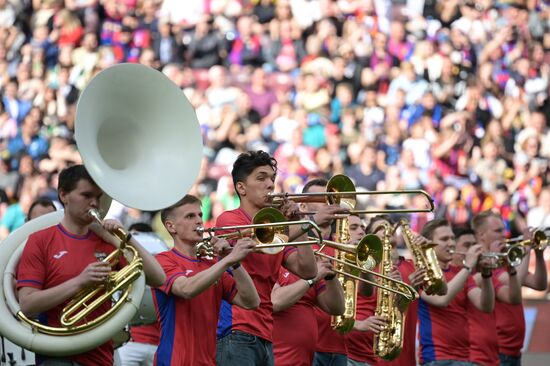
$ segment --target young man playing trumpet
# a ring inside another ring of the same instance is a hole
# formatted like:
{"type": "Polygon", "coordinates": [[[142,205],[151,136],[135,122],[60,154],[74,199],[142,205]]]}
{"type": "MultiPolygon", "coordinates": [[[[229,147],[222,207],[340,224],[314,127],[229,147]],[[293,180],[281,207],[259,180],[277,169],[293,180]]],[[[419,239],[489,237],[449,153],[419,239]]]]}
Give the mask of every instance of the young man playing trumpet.
{"type": "MultiPolygon", "coordinates": [[[[100,260],[116,249],[114,245],[103,239],[107,233],[122,229],[122,225],[116,220],[103,220],[103,227],[91,229],[94,219],[90,214],[90,210],[98,210],[102,191],[93,180],[83,165],[75,165],[62,171],[59,176],[58,197],[64,208],[64,214],[60,224],[35,232],[29,236],[19,263],[17,274],[17,286],[19,300],[22,312],[28,317],[35,317],[41,314],[46,316],[48,326],[60,327],[60,315],[63,308],[69,300],[82,290],[96,286],[104,282],[112,270],[111,264],[100,260]]],[[[62,358],[45,358],[37,356],[37,365],[79,364],[86,365],[113,365],[113,350],[112,341],[108,342],[86,353],[62,358]]],[[[166,277],[158,262],[132,238],[128,243],[135,248],[143,260],[143,269],[149,286],[159,286],[163,284],[166,277]]],[[[109,310],[111,304],[106,302],[91,314],[91,318],[96,318],[109,310]]]]}
{"type": "MultiPolygon", "coordinates": [[[[273,365],[272,336],[273,319],[272,314],[271,291],[277,279],[281,265],[293,273],[304,279],[313,279],[318,272],[312,248],[308,245],[298,247],[288,247],[283,251],[274,255],[251,253],[242,263],[252,278],[260,296],[261,304],[255,311],[246,311],[226,305],[222,305],[218,330],[217,364],[221,366],[266,365],[273,365]]],[[[262,151],[250,151],[239,156],[233,165],[232,176],[235,189],[241,200],[239,209],[223,212],[217,219],[216,226],[221,227],[244,225],[251,224],[254,216],[260,209],[271,206],[270,194],[274,191],[277,168],[277,163],[270,155],[262,151]]],[[[297,203],[286,201],[280,209],[289,220],[295,221],[301,219],[297,203]]],[[[315,222],[320,226],[333,219],[335,213],[346,212],[336,206],[333,210],[315,214],[315,222]]],[[[290,239],[303,239],[310,228],[308,224],[298,228],[290,226],[290,239]]]]}
{"type": "Polygon", "coordinates": [[[244,268],[238,264],[254,249],[256,243],[250,238],[239,239],[231,251],[226,240],[213,237],[210,242],[215,252],[223,256],[219,261],[197,257],[196,245],[202,241],[202,232],[197,229],[203,226],[201,203],[199,199],[191,195],[186,195],[182,200],[161,212],[161,220],[174,240],[174,248],[170,251],[160,253],[156,257],[166,273],[168,279],[164,285],[154,290],[154,298],[160,319],[161,329],[160,343],[155,356],[155,364],[160,366],[179,365],[215,365],[216,331],[220,306],[223,299],[244,309],[255,309],[260,301],[252,280],[244,268]],[[230,267],[232,271],[232,276],[226,272],[230,267]]]}
{"type": "MultiPolygon", "coordinates": [[[[546,289],[547,274],[542,251],[536,251],[537,258],[536,267],[534,274],[528,272],[528,254],[523,260],[520,266],[516,268],[510,265],[495,269],[492,274],[499,287],[496,291],[495,311],[489,314],[481,314],[474,312],[470,318],[470,329],[472,341],[471,350],[472,361],[480,365],[489,365],[500,364],[506,366],[512,366],[521,365],[521,354],[525,333],[525,322],[523,311],[521,292],[521,285],[525,285],[534,289],[541,290],[546,289]]],[[[472,224],[476,240],[482,244],[483,252],[500,252],[506,250],[504,225],[501,216],[491,211],[485,211],[473,217],[472,224]]],[[[525,251],[529,253],[531,247],[527,246],[525,251]]]]}
{"type": "Polygon", "coordinates": [[[420,339],[419,361],[422,365],[451,365],[462,366],[473,365],[469,354],[470,344],[468,321],[469,316],[468,303],[483,312],[490,313],[494,307],[494,289],[487,261],[481,261],[482,273],[480,277],[480,289],[476,284],[472,272],[478,262],[481,252],[481,245],[477,244],[470,247],[466,253],[463,267],[452,267],[451,262],[456,246],[455,236],[449,223],[441,218],[428,222],[423,228],[421,234],[436,245],[435,252],[441,268],[447,281],[447,292],[444,296],[428,295],[422,292],[418,310],[420,339]]]}

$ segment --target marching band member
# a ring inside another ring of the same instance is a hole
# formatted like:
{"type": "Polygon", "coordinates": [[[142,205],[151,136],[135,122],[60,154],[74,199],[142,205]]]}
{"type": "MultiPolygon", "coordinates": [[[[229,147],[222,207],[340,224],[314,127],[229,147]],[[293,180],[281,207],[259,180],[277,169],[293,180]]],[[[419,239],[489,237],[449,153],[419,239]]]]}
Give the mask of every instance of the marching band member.
{"type": "Polygon", "coordinates": [[[479,288],[471,274],[478,261],[481,251],[481,245],[477,244],[470,247],[466,253],[463,266],[457,268],[451,265],[452,252],[456,250],[455,236],[449,223],[443,219],[437,219],[429,222],[423,227],[421,234],[436,245],[435,252],[441,268],[447,281],[447,293],[441,296],[422,293],[418,310],[420,341],[419,359],[421,364],[428,365],[454,365],[461,366],[472,365],[469,355],[470,344],[468,322],[469,317],[467,304],[471,303],[482,312],[491,313],[494,307],[494,289],[487,261],[481,261],[482,271],[479,288]]]}
{"type": "MultiPolygon", "coordinates": [[[[89,209],[98,209],[102,191],[92,179],[83,165],[76,165],[63,170],[59,175],[58,197],[65,210],[60,224],[35,232],[29,236],[18,267],[17,276],[18,296],[22,312],[29,317],[35,317],[41,314],[46,315],[47,325],[60,327],[60,313],[64,305],[82,289],[102,283],[110,273],[111,267],[109,263],[102,262],[98,258],[106,256],[116,248],[100,236],[89,228],[95,219],[89,214],[89,209]]],[[[113,365],[113,347],[110,341],[88,352],[64,358],[44,358],[38,356],[37,365],[45,365],[70,364],[75,363],[85,365],[113,365]]],[[[128,243],[134,246],[143,260],[143,267],[149,286],[161,286],[166,278],[158,262],[133,239],[128,243]]],[[[115,220],[105,220],[102,227],[107,231],[112,232],[123,226],[115,220]]],[[[110,304],[106,303],[92,313],[93,319],[109,310],[110,304]]]]}
{"type": "Polygon", "coordinates": [[[244,268],[238,264],[254,249],[256,243],[250,238],[239,239],[233,249],[228,251],[229,244],[226,240],[213,237],[211,241],[215,251],[223,256],[218,262],[204,258],[197,258],[195,247],[202,239],[202,234],[196,230],[203,225],[201,203],[199,199],[191,195],[186,195],[183,199],[161,212],[161,220],[174,240],[174,248],[170,251],[160,253],[156,257],[166,273],[168,279],[165,284],[154,291],[154,298],[161,324],[160,342],[155,357],[155,364],[160,366],[177,365],[215,365],[216,331],[220,306],[222,298],[244,309],[255,309],[260,301],[252,280],[244,268]],[[232,268],[232,276],[225,271],[232,268]]]}
{"type": "MultiPolygon", "coordinates": [[[[500,363],[502,365],[521,365],[521,354],[525,333],[525,323],[521,301],[521,284],[532,288],[542,290],[546,288],[546,268],[541,253],[536,252],[537,262],[534,274],[527,272],[528,261],[525,257],[523,262],[517,269],[508,265],[507,270],[500,268],[492,272],[500,286],[496,293],[495,311],[490,314],[480,314],[475,311],[470,319],[470,331],[472,340],[471,353],[472,361],[480,365],[492,365],[500,363]]],[[[477,241],[483,245],[484,252],[492,252],[491,248],[499,244],[501,249],[505,242],[505,235],[504,226],[501,216],[491,211],[485,211],[473,217],[472,226],[477,241]]]]}
{"type": "MultiPolygon", "coordinates": [[[[273,288],[271,296],[274,312],[274,326],[273,330],[275,365],[311,365],[318,340],[321,335],[318,329],[318,317],[323,313],[329,320],[331,315],[340,315],[344,309],[344,298],[342,286],[336,279],[330,263],[326,260],[317,260],[317,276],[310,280],[302,280],[284,268],[280,269],[278,281],[273,288]],[[296,331],[295,324],[300,324],[300,331],[296,331]]],[[[302,192],[325,192],[327,181],[319,178],[311,180],[305,184],[302,192]]],[[[311,202],[299,204],[301,208],[306,211],[315,212],[330,209],[328,205],[321,203],[311,202]]],[[[331,228],[330,221],[320,227],[324,238],[330,238],[331,228]]]]}
{"type": "MultiPolygon", "coordinates": [[[[358,302],[361,307],[366,306],[369,310],[367,319],[361,320],[356,320],[355,329],[360,331],[367,332],[363,337],[368,337],[368,342],[363,342],[367,345],[368,349],[364,349],[363,354],[368,354],[370,358],[366,361],[371,365],[416,365],[415,347],[416,333],[417,313],[418,303],[415,301],[409,304],[406,311],[404,324],[403,347],[401,353],[395,360],[389,361],[379,359],[374,355],[373,346],[373,335],[377,334],[381,331],[381,327],[386,324],[386,320],[380,317],[375,316],[374,312],[376,305],[376,292],[371,286],[372,296],[366,297],[358,293],[358,302]]],[[[392,277],[398,280],[407,279],[406,282],[418,289],[422,286],[425,270],[416,270],[412,261],[403,257],[399,256],[396,246],[396,241],[392,239],[392,257],[395,268],[392,277]]],[[[377,215],[371,219],[366,229],[366,233],[376,233],[383,241],[383,232],[377,229],[384,222],[391,225],[393,224],[391,218],[387,215],[377,215]]],[[[350,344],[355,335],[351,334],[348,337],[348,348],[352,348],[350,344]]],[[[350,232],[353,223],[350,220],[350,232]]],[[[372,280],[372,276],[367,277],[372,280]]]]}
{"type": "MultiPolygon", "coordinates": [[[[378,360],[374,354],[373,347],[373,335],[379,333],[382,326],[386,324],[386,320],[373,314],[376,306],[376,292],[370,287],[364,290],[369,292],[370,296],[358,291],[357,295],[356,318],[353,329],[345,337],[348,361],[347,366],[371,366],[376,365],[378,360]]],[[[349,220],[350,242],[356,244],[365,236],[365,228],[358,216],[354,215],[350,215],[349,220]]],[[[372,280],[371,275],[366,277],[372,280]]],[[[358,286],[362,289],[366,286],[358,286]]]]}
{"type": "MultiPolygon", "coordinates": [[[[416,365],[416,330],[418,315],[418,301],[413,301],[408,306],[405,315],[403,341],[403,348],[399,356],[392,361],[378,360],[378,366],[411,366],[416,365]]],[[[412,260],[400,256],[398,252],[395,237],[391,240],[392,248],[392,255],[393,263],[399,273],[396,277],[411,285],[420,292],[424,283],[425,270],[421,269],[416,269],[412,260]]],[[[373,232],[380,223],[380,221],[385,221],[391,225],[394,223],[388,215],[378,215],[372,219],[367,228],[367,232],[373,232]]],[[[417,235],[414,245],[422,245],[426,239],[417,235]]],[[[382,231],[375,231],[378,235],[382,236],[382,231]]],[[[441,291],[446,293],[446,286],[441,291]]]]}
{"type": "MultiPolygon", "coordinates": [[[[288,247],[281,253],[274,255],[251,253],[242,263],[252,278],[260,296],[261,304],[255,311],[245,311],[222,304],[218,329],[217,364],[221,366],[241,365],[273,365],[274,361],[272,346],[272,314],[271,291],[278,277],[278,272],[281,265],[300,277],[306,279],[314,279],[318,270],[312,248],[308,246],[301,246],[297,248],[288,247]]],[[[241,199],[239,209],[223,212],[217,219],[216,226],[234,226],[251,224],[254,215],[261,209],[271,205],[271,200],[268,194],[273,192],[277,169],[277,161],[264,151],[251,151],[240,155],[233,165],[232,176],[235,190],[241,199]]],[[[337,206],[329,210],[315,214],[315,222],[320,226],[333,219],[335,213],[347,212],[337,206]]],[[[296,203],[288,201],[280,208],[289,220],[300,220],[299,208],[296,203]]],[[[290,227],[290,240],[301,239],[310,229],[310,225],[304,225],[300,228],[290,227]]]]}

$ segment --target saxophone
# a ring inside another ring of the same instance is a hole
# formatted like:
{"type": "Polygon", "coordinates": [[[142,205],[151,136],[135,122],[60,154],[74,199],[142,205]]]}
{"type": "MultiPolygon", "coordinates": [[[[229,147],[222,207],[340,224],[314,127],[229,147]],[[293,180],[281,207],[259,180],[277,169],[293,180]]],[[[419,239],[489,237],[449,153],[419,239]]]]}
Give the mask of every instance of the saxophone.
{"type": "MultiPolygon", "coordinates": [[[[377,302],[375,311],[375,315],[382,317],[386,320],[387,324],[383,326],[379,334],[375,334],[373,344],[375,354],[382,359],[387,360],[392,360],[399,356],[403,346],[403,338],[405,314],[403,312],[406,307],[403,301],[403,297],[392,292],[378,287],[377,294],[377,302]]],[[[390,240],[393,234],[393,229],[390,224],[384,222],[380,227],[384,232],[382,259],[380,263],[380,274],[389,277],[392,267],[391,253],[392,249],[390,240]]],[[[380,277],[380,284],[387,288],[392,288],[396,286],[393,283],[386,279],[380,277]]]]}
{"type": "Polygon", "coordinates": [[[402,218],[399,223],[402,229],[405,243],[412,255],[415,269],[425,269],[424,284],[424,289],[427,294],[436,294],[440,292],[444,285],[444,279],[442,271],[438,263],[434,248],[437,244],[419,245],[412,244],[415,237],[407,221],[402,218]]]}
{"type": "MultiPolygon", "coordinates": [[[[357,298],[357,290],[355,280],[345,276],[343,272],[358,276],[360,275],[360,271],[351,267],[347,266],[343,263],[337,261],[333,264],[338,272],[337,278],[344,290],[345,310],[343,314],[331,317],[331,327],[340,333],[345,334],[351,331],[355,322],[357,298]]],[[[350,242],[349,223],[348,217],[335,220],[336,226],[335,240],[346,244],[350,242]]],[[[352,264],[356,263],[355,255],[341,250],[335,250],[334,256],[338,260],[352,264]]]]}

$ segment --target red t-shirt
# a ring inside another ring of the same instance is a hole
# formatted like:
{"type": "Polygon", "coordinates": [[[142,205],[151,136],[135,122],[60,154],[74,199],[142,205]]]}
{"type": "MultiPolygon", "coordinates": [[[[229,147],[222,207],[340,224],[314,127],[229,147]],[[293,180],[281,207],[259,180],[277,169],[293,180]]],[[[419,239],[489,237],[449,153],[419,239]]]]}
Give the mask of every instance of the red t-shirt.
{"type": "MultiPolygon", "coordinates": [[[[495,312],[488,313],[480,311],[472,304],[468,302],[468,319],[470,334],[470,361],[481,366],[489,366],[498,365],[500,362],[498,354],[498,349],[495,312]]],[[[502,287],[502,283],[498,281],[497,270],[493,274],[492,278],[495,294],[502,287]]]]}
{"type": "MultiPolygon", "coordinates": [[[[17,276],[17,288],[30,287],[42,290],[57,286],[77,276],[90,264],[102,259],[116,249],[113,245],[104,241],[90,230],[85,236],[80,236],[69,233],[62,225],[58,224],[31,234],[28,239],[18,265],[17,276]]],[[[86,353],[65,357],[83,365],[113,365],[113,348],[112,341],[108,341],[102,345],[86,353]]],[[[60,327],[60,315],[63,308],[68,302],[67,301],[42,314],[39,318],[41,323],[56,327],[60,327]]],[[[110,303],[106,302],[92,313],[89,319],[96,318],[110,309],[110,303]]]]}
{"type": "MultiPolygon", "coordinates": [[[[346,334],[345,338],[347,350],[347,355],[349,359],[360,362],[365,362],[372,366],[377,365],[378,359],[375,355],[373,349],[373,333],[369,331],[361,331],[353,330],[346,334]]],[[[373,315],[376,307],[376,293],[372,296],[366,297],[359,294],[357,295],[356,320],[364,320],[373,315]]]]}
{"type": "Polygon", "coordinates": [[[130,329],[131,338],[133,342],[155,345],[158,345],[160,340],[160,322],[154,322],[156,323],[146,325],[136,326],[132,326],[130,329]]]}
{"type": "MultiPolygon", "coordinates": [[[[467,296],[468,292],[477,287],[472,276],[469,276],[465,286],[446,307],[438,307],[430,305],[421,299],[419,301],[418,315],[419,321],[419,337],[420,341],[419,356],[420,363],[424,363],[442,360],[447,360],[468,361],[470,344],[469,336],[468,321],[469,315],[467,311],[467,307],[469,302],[467,296]]],[[[446,270],[442,270],[447,282],[451,281],[462,268],[451,266],[446,270]]]]}
{"type": "MultiPolygon", "coordinates": [[[[297,249],[288,246],[284,251],[275,255],[271,255],[260,253],[250,253],[241,263],[252,279],[260,298],[260,305],[257,309],[251,310],[245,310],[238,307],[230,307],[230,304],[224,304],[220,313],[220,319],[218,325],[218,337],[224,337],[233,330],[239,330],[246,333],[260,337],[271,342],[272,340],[273,318],[272,313],[271,292],[274,285],[278,278],[278,271],[290,254],[297,249]]],[[[251,225],[252,219],[243,209],[239,208],[234,210],[224,212],[217,218],[216,227],[229,226],[251,225]]]]}
{"type": "MultiPolygon", "coordinates": [[[[276,366],[307,366],[311,365],[315,349],[318,331],[314,308],[317,301],[317,296],[326,289],[325,282],[321,280],[308,290],[298,302],[287,309],[273,314],[274,325],[273,328],[273,348],[276,366]]],[[[280,286],[287,286],[301,279],[281,266],[278,282],[280,286]]]]}
{"type": "MultiPolygon", "coordinates": [[[[316,352],[328,353],[332,353],[346,355],[347,353],[345,336],[331,328],[331,315],[330,315],[318,308],[315,308],[315,313],[317,321],[318,331],[318,335],[316,348],[316,352]]],[[[334,256],[334,249],[329,247],[325,247],[322,252],[328,255],[334,256]]]]}
{"type": "MultiPolygon", "coordinates": [[[[391,361],[382,360],[378,360],[378,366],[416,366],[416,343],[415,345],[416,337],[416,328],[418,317],[418,301],[413,301],[408,306],[405,316],[404,323],[403,348],[399,356],[395,359],[391,361]]],[[[401,258],[397,266],[402,278],[405,283],[410,283],[408,278],[410,274],[415,271],[414,265],[411,260],[401,258]]]]}
{"type": "MultiPolygon", "coordinates": [[[[520,356],[526,331],[525,324],[524,312],[522,304],[510,304],[502,302],[497,299],[495,303],[495,311],[499,352],[503,354],[516,357],[520,356]]],[[[498,276],[496,272],[494,275],[498,277],[505,271],[501,271],[498,276]]]]}
{"type": "Polygon", "coordinates": [[[153,297],[160,321],[161,331],[160,342],[155,355],[155,365],[161,366],[178,365],[215,365],[216,343],[216,336],[215,331],[222,299],[231,302],[237,293],[235,282],[232,276],[225,272],[217,282],[201,293],[191,299],[185,299],[172,294],[171,290],[175,280],[181,276],[190,277],[211,267],[216,262],[209,260],[186,257],[175,248],[170,251],[159,253],[156,258],[166,273],[167,279],[162,287],[154,289],[153,297]]]}

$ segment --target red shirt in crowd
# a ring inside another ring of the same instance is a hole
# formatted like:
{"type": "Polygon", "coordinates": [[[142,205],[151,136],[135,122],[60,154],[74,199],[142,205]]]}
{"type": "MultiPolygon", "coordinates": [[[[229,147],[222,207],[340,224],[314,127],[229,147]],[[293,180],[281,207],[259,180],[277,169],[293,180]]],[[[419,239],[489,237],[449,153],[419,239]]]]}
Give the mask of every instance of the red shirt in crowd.
{"type": "MultiPolygon", "coordinates": [[[[218,328],[218,337],[220,338],[229,334],[233,330],[239,330],[246,333],[257,336],[272,343],[273,318],[272,314],[271,291],[278,278],[278,271],[290,253],[297,249],[289,247],[283,251],[274,255],[268,255],[261,253],[250,253],[241,263],[252,279],[257,290],[260,300],[260,305],[257,309],[251,310],[245,310],[238,307],[230,307],[230,304],[222,306],[218,328]]],[[[224,212],[218,218],[216,222],[216,227],[229,226],[251,225],[252,219],[243,209],[239,208],[234,210],[224,212]]]]}
{"type": "MultiPolygon", "coordinates": [[[[90,230],[85,236],[79,236],[68,232],[62,225],[58,224],[31,234],[28,239],[19,263],[17,273],[17,288],[30,287],[43,290],[57,286],[77,276],[90,264],[103,259],[116,248],[113,245],[104,241],[90,230]]],[[[65,357],[82,365],[113,365],[113,348],[112,341],[109,341],[87,353],[65,357]]],[[[43,314],[39,317],[44,324],[55,327],[60,327],[60,314],[68,300],[43,314]]],[[[90,318],[96,318],[110,309],[110,303],[106,302],[91,314],[90,318]]],[[[38,360],[43,358],[37,355],[38,360]]]]}
{"type": "MultiPolygon", "coordinates": [[[[470,338],[469,335],[468,320],[470,317],[468,310],[468,292],[477,287],[472,276],[469,276],[465,286],[446,307],[439,307],[430,305],[421,299],[419,301],[418,313],[419,323],[419,336],[420,340],[419,357],[420,363],[426,363],[434,361],[446,360],[469,361],[470,338]]],[[[450,282],[462,268],[453,266],[449,266],[449,268],[443,271],[446,281],[450,282]]]]}
{"type": "Polygon", "coordinates": [[[216,344],[216,337],[215,330],[217,325],[219,311],[222,298],[230,303],[237,293],[237,289],[233,277],[226,272],[222,276],[216,283],[192,299],[185,299],[172,294],[171,290],[175,280],[181,276],[190,277],[211,267],[215,262],[211,260],[190,258],[184,255],[175,248],[170,251],[162,252],[155,257],[166,273],[167,279],[164,285],[154,290],[154,302],[160,319],[161,329],[160,342],[155,355],[155,365],[160,366],[178,365],[182,366],[209,365],[215,366],[216,344]]]}
{"type": "MultiPolygon", "coordinates": [[[[321,280],[308,290],[298,302],[290,307],[282,311],[273,314],[274,323],[273,330],[273,348],[276,366],[307,366],[311,365],[314,354],[318,332],[315,312],[317,297],[320,293],[326,289],[325,281],[321,280]]],[[[287,286],[301,279],[281,266],[278,282],[280,286],[287,286]]]]}

